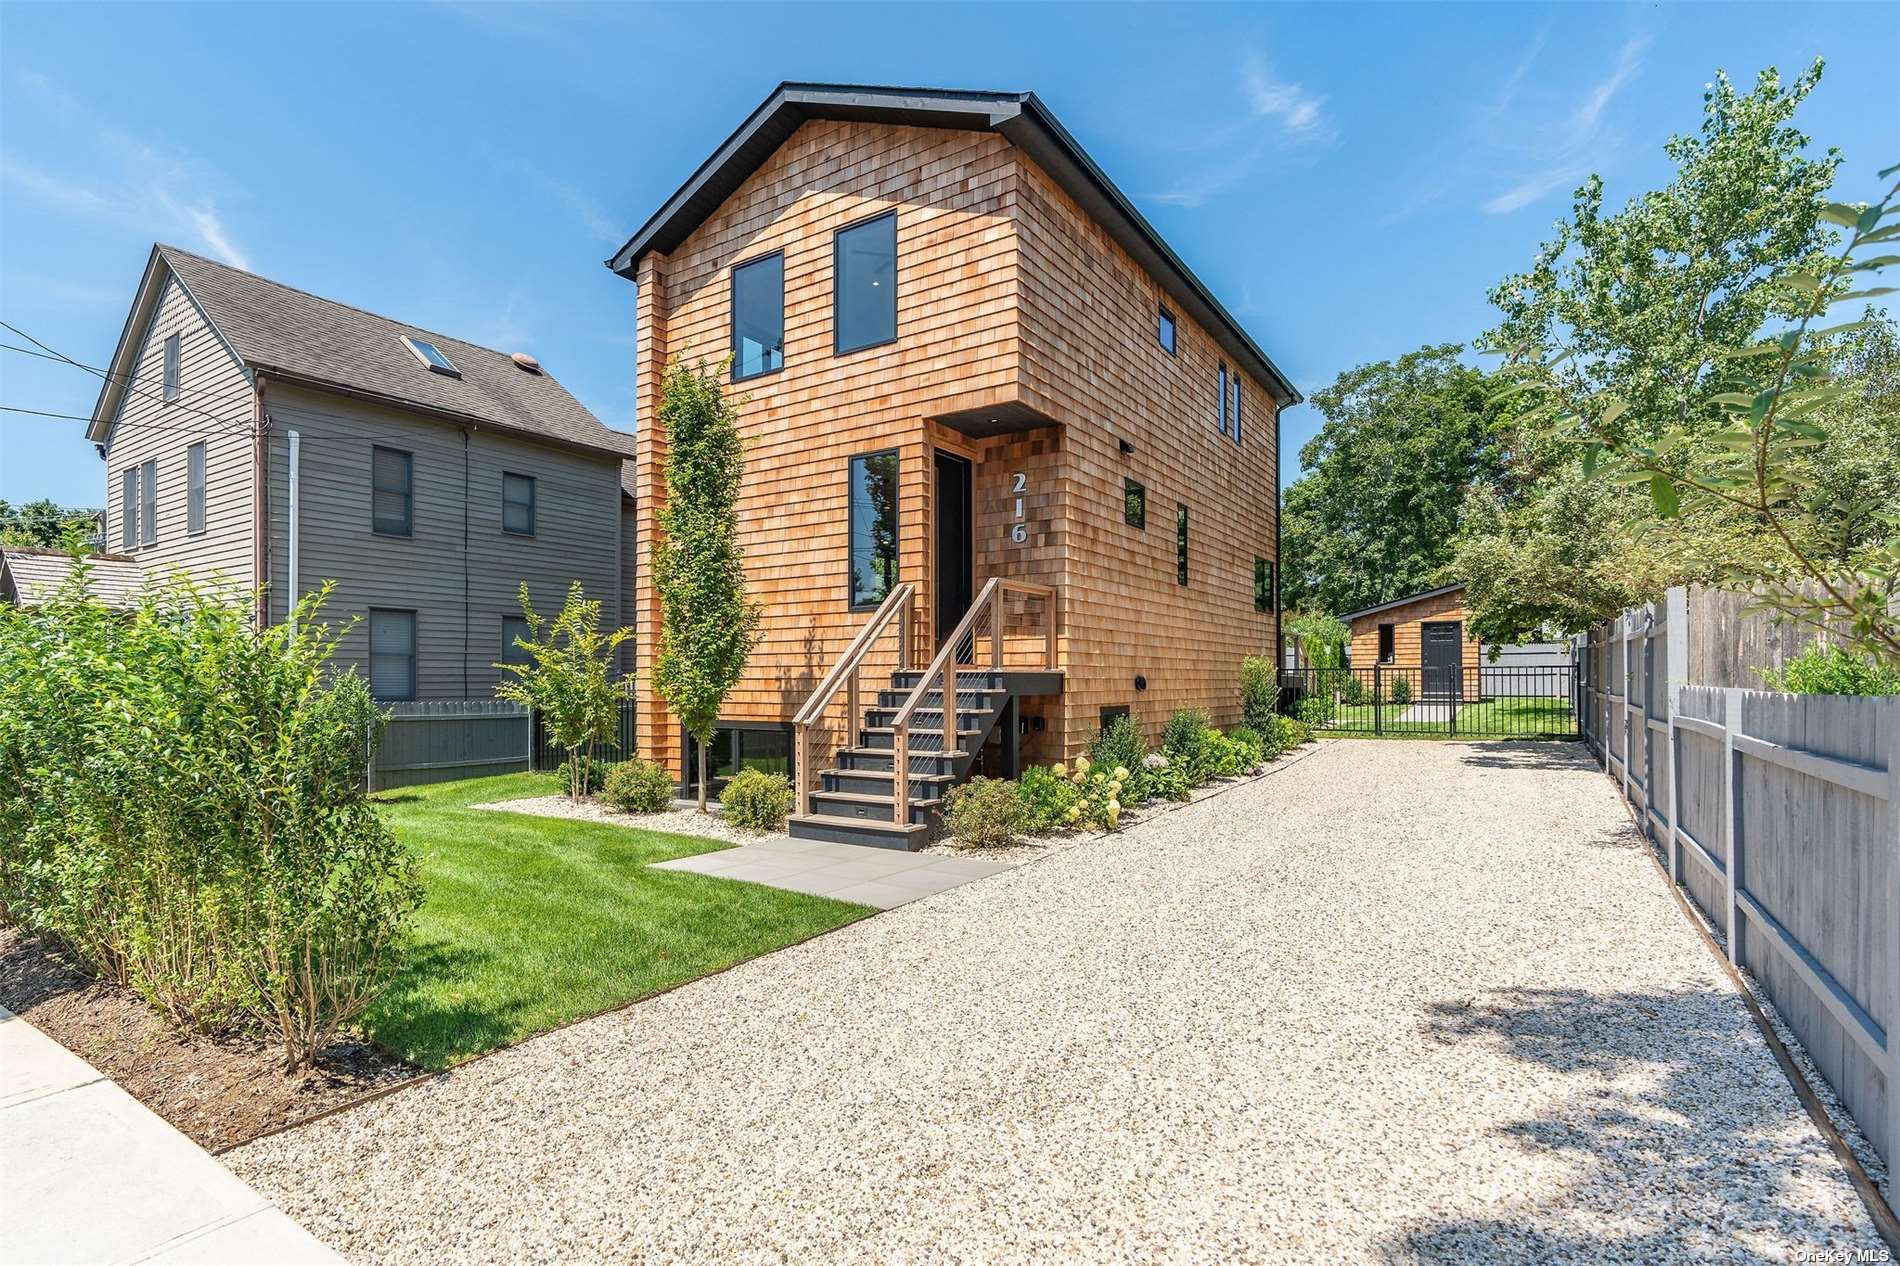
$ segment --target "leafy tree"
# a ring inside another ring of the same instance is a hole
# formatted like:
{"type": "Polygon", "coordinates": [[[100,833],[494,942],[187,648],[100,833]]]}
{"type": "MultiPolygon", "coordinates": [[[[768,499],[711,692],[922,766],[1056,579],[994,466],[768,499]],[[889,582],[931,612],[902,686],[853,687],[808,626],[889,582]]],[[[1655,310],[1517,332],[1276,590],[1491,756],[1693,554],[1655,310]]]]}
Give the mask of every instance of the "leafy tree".
{"type": "Polygon", "coordinates": [[[48,498],[16,506],[0,499],[0,544],[49,548],[66,548],[75,552],[89,544],[96,531],[98,511],[77,508],[62,508],[48,498]]]}
{"type": "Polygon", "coordinates": [[[1459,362],[1460,345],[1444,343],[1350,370],[1312,398],[1327,422],[1300,452],[1305,473],[1286,490],[1283,520],[1283,596],[1288,607],[1339,612],[1372,605],[1440,584],[1452,557],[1460,506],[1467,488],[1495,485],[1505,474],[1494,387],[1483,373],[1459,362]]]}
{"type": "Polygon", "coordinates": [[[594,744],[614,739],[624,687],[611,673],[615,652],[634,632],[626,627],[603,633],[600,622],[600,601],[587,599],[578,580],[570,586],[561,612],[549,623],[534,610],[525,582],[518,597],[530,634],[515,643],[529,655],[526,663],[500,663],[495,666],[516,677],[497,686],[496,695],[539,711],[551,740],[566,751],[570,798],[577,803],[588,793],[594,744]]]}
{"type": "Polygon", "coordinates": [[[1293,639],[1306,667],[1319,670],[1338,669],[1344,665],[1346,648],[1351,631],[1343,621],[1325,613],[1303,613],[1292,616],[1287,623],[1287,635],[1293,639]]]}
{"type": "Polygon", "coordinates": [[[675,362],[667,370],[659,419],[669,444],[665,472],[667,499],[659,514],[660,536],[655,548],[654,577],[661,605],[662,625],[654,675],[655,687],[698,744],[699,811],[706,813],[710,773],[708,755],[714,726],[727,695],[737,683],[759,635],[760,606],[747,597],[743,558],[737,537],[737,503],[743,476],[743,451],[733,406],[723,397],[721,371],[675,362]]]}

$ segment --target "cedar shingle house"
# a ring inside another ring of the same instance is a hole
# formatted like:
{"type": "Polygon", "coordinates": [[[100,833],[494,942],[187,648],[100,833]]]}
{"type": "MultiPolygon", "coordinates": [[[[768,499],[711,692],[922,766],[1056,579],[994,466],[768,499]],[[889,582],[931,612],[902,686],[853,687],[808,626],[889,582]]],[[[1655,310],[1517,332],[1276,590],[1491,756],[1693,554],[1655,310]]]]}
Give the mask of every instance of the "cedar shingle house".
{"type": "Polygon", "coordinates": [[[521,625],[516,593],[525,580],[541,610],[557,607],[570,581],[579,579],[612,619],[626,598],[630,513],[621,470],[632,438],[606,428],[532,358],[487,349],[333,302],[166,245],[153,247],[88,431],[106,464],[106,546],[135,559],[148,579],[178,569],[202,581],[266,590],[265,619],[283,620],[289,596],[335,582],[325,619],[358,621],[340,643],[338,661],[365,671],[377,696],[386,700],[488,698],[521,625]]]}
{"type": "MultiPolygon", "coordinates": [[[[670,359],[729,364],[749,461],[740,514],[749,583],[764,606],[764,638],[723,716],[713,755],[720,774],[745,765],[796,769],[798,834],[909,846],[927,830],[944,788],[978,768],[1011,773],[1021,760],[1075,756],[1115,713],[1131,714],[1153,737],[1174,709],[1193,706],[1233,723],[1241,657],[1276,653],[1278,412],[1301,398],[1281,372],[1034,95],[786,84],[774,92],[608,262],[638,286],[637,549],[650,554],[664,497],[661,383],[670,359]],[[942,681],[958,665],[954,706],[945,711],[942,681]]],[[[689,743],[642,671],[639,749],[687,778],[689,743]]],[[[641,669],[659,641],[658,597],[643,579],[636,601],[641,669]]]]}

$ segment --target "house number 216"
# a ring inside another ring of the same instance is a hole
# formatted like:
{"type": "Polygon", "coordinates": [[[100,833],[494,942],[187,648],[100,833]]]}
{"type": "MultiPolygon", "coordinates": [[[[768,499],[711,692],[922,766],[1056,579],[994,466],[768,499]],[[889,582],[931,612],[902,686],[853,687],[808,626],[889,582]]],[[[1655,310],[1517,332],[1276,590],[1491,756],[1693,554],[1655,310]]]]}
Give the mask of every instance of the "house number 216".
{"type": "Polygon", "coordinates": [[[1015,472],[1011,478],[1011,491],[1014,498],[1013,509],[1013,517],[1015,521],[1011,524],[1009,535],[1013,543],[1024,543],[1027,537],[1027,528],[1025,519],[1025,505],[1023,495],[1027,485],[1027,475],[1023,472],[1015,472]]]}

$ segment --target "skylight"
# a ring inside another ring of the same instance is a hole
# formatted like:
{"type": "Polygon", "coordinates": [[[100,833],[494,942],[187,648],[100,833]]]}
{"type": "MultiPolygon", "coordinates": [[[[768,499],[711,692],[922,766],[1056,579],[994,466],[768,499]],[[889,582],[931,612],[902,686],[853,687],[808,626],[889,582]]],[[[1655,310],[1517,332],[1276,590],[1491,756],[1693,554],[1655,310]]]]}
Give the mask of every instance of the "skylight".
{"type": "Polygon", "coordinates": [[[402,336],[401,341],[427,368],[434,372],[457,378],[461,376],[459,371],[444,353],[429,341],[411,336],[402,336]]]}

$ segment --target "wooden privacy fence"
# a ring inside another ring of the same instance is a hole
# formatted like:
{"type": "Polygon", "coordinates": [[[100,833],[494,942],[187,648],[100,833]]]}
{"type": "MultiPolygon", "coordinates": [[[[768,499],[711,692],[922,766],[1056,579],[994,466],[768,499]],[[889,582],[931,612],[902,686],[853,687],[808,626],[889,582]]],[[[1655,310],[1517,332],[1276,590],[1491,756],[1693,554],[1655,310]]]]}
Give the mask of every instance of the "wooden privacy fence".
{"type": "MultiPolygon", "coordinates": [[[[527,771],[555,769],[566,756],[547,739],[539,714],[511,702],[479,699],[392,703],[387,705],[388,718],[368,764],[368,783],[371,790],[527,771]]],[[[600,760],[619,762],[633,753],[634,701],[621,701],[615,741],[595,748],[600,760]]]]}
{"type": "Polygon", "coordinates": [[[1691,682],[1693,629],[1689,594],[1672,589],[1665,603],[1639,608],[1577,640],[1584,676],[1584,737],[1666,858],[1671,878],[1726,937],[1728,956],[1753,976],[1885,1159],[1900,1138],[1900,936],[1900,699],[1785,694],[1691,682]]]}

